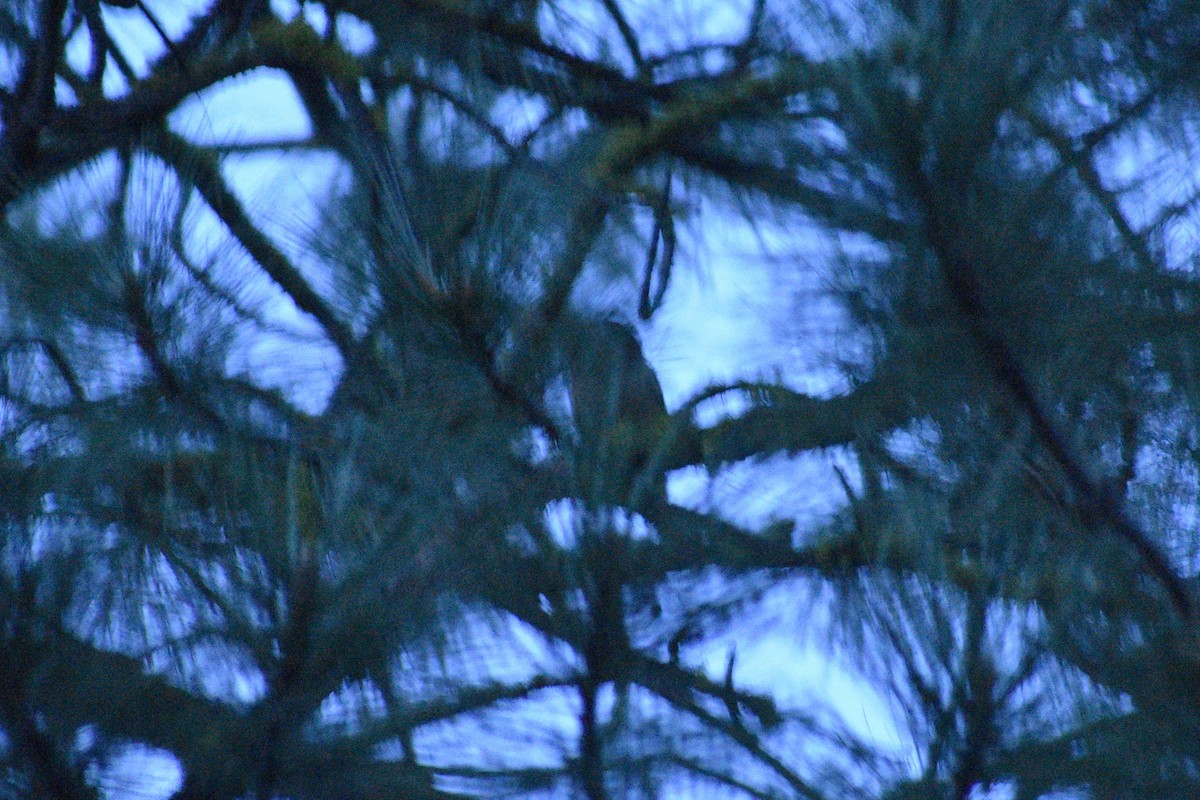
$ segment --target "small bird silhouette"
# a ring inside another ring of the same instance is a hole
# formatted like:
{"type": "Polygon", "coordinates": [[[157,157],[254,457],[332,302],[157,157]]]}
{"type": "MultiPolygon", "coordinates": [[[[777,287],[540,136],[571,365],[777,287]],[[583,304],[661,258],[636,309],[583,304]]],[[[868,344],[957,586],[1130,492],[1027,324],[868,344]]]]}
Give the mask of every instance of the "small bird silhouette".
{"type": "MultiPolygon", "coordinates": [[[[664,431],[668,416],[658,376],[645,358],[637,335],[629,325],[604,319],[585,331],[580,356],[574,360],[570,382],[572,411],[585,462],[591,465],[603,502],[623,505],[630,502],[637,481],[649,464],[652,455],[664,431]]],[[[640,501],[648,505],[666,501],[665,476],[652,476],[652,491],[640,501]]]]}

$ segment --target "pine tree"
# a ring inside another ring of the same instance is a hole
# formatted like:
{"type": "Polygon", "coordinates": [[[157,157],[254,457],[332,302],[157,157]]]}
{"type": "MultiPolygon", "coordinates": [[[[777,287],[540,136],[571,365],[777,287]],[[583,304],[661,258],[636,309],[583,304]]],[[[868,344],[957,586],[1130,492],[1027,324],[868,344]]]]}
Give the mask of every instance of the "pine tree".
{"type": "Polygon", "coordinates": [[[180,775],[174,798],[615,797],[895,798],[1190,797],[1197,793],[1196,488],[1194,202],[1197,9],[1181,0],[1151,3],[904,0],[674,8],[662,3],[477,2],[198,3],[186,20],[168,3],[38,0],[0,7],[6,70],[0,94],[0,796],[124,797],[137,770],[180,775]],[[758,234],[775,324],[761,343],[781,366],[664,399],[666,368],[643,346],[723,224],[758,234]],[[288,83],[308,126],[298,139],[212,139],[181,123],[188,106],[237,81],[267,73],[288,83]],[[756,676],[745,652],[765,640],[810,644],[887,703],[898,744],[807,700],[788,668],[756,676]],[[281,207],[258,208],[235,188],[244,157],[337,165],[307,224],[281,207]],[[828,353],[825,388],[803,392],[793,353],[828,353]],[[829,513],[797,515],[794,498],[833,497],[829,513]],[[837,321],[811,334],[818,307],[837,321]],[[718,12],[731,21],[714,31],[699,26],[718,12]]]}

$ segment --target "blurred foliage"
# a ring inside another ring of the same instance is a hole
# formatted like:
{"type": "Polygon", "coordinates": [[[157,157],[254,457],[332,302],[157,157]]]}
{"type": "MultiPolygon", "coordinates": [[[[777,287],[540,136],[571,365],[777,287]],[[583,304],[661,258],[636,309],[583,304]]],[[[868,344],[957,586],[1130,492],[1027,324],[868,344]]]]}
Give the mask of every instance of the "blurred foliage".
{"type": "Polygon", "coordinates": [[[587,797],[915,798],[1182,798],[1200,795],[1200,599],[1196,595],[1199,425],[1195,189],[1200,9],[1190,2],[878,0],[674,4],[625,0],[445,0],[174,3],[145,0],[33,0],[0,8],[0,715],[0,797],[138,797],[133,773],[157,774],[173,798],[587,797]],[[681,278],[733,219],[757,235],[772,278],[764,302],[796,297],[761,344],[783,363],[800,351],[834,352],[822,391],[787,369],[697,389],[669,409],[641,337],[659,336],[681,278]],[[308,124],[295,139],[196,137],[186,107],[242,76],[284,78],[308,124]],[[234,186],[246,156],[276,158],[301,172],[323,157],[339,165],[306,226],[283,203],[255,207],[234,186]],[[746,666],[746,652],[767,643],[790,655],[814,648],[884,710],[865,732],[789,663],[746,666]],[[813,278],[838,325],[808,331],[813,278]],[[798,515],[786,497],[835,496],[830,513],[798,515]]]}

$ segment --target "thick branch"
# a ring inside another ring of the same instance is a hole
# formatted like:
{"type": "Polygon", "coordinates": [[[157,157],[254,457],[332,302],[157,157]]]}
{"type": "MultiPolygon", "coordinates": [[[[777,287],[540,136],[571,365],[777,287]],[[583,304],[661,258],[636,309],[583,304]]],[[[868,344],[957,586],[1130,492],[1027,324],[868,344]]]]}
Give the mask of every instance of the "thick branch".
{"type": "Polygon", "coordinates": [[[202,745],[206,737],[197,734],[230,730],[237,718],[231,709],[173,686],[158,676],[147,674],[140,660],[123,654],[103,651],[60,632],[44,647],[31,691],[31,698],[39,708],[47,709],[65,727],[80,727],[93,724],[115,738],[141,742],[170,751],[187,763],[202,745]]]}
{"type": "MultiPolygon", "coordinates": [[[[926,211],[925,233],[930,247],[938,260],[947,286],[963,321],[976,341],[986,365],[1029,417],[1032,430],[1062,470],[1072,488],[1081,499],[1080,510],[1086,519],[1106,526],[1133,548],[1150,572],[1163,585],[1176,609],[1184,619],[1193,620],[1196,614],[1191,593],[1164,553],[1129,515],[1115,493],[1092,478],[1065,436],[1054,423],[1043,406],[1031,379],[1011,346],[991,317],[978,282],[975,266],[963,251],[961,242],[971,242],[969,233],[955,228],[934,190],[916,169],[910,171],[914,190],[926,211]]],[[[965,189],[952,193],[957,199],[969,193],[965,189]]]]}

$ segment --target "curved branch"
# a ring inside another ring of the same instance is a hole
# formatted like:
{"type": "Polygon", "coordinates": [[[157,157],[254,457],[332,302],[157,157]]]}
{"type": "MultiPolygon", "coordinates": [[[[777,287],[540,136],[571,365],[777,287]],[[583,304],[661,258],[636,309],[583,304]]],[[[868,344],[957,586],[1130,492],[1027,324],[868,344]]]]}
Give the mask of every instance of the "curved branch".
{"type": "Polygon", "coordinates": [[[39,347],[51,361],[66,384],[73,399],[78,402],[86,401],[86,394],[76,372],[62,350],[55,342],[43,337],[15,337],[8,340],[0,346],[0,356],[4,355],[14,347],[27,346],[31,345],[39,347]]]}
{"type": "Polygon", "coordinates": [[[687,672],[643,658],[639,660],[639,683],[675,707],[699,719],[709,727],[722,733],[749,753],[787,783],[798,796],[818,800],[823,800],[826,796],[789,767],[777,756],[768,750],[759,736],[737,722],[719,717],[690,696],[678,681],[679,674],[687,672]]]}
{"type": "Polygon", "coordinates": [[[321,298],[302,274],[251,220],[241,203],[226,184],[215,159],[192,146],[179,136],[163,128],[143,139],[144,146],[194,185],[209,206],[237,240],[299,309],[317,321],[343,356],[348,356],[354,349],[355,340],[349,327],[340,320],[329,305],[321,298]]]}
{"type": "Polygon", "coordinates": [[[601,0],[603,7],[615,24],[638,73],[643,74],[645,70],[645,64],[636,33],[621,9],[617,0],[601,0]]]}

